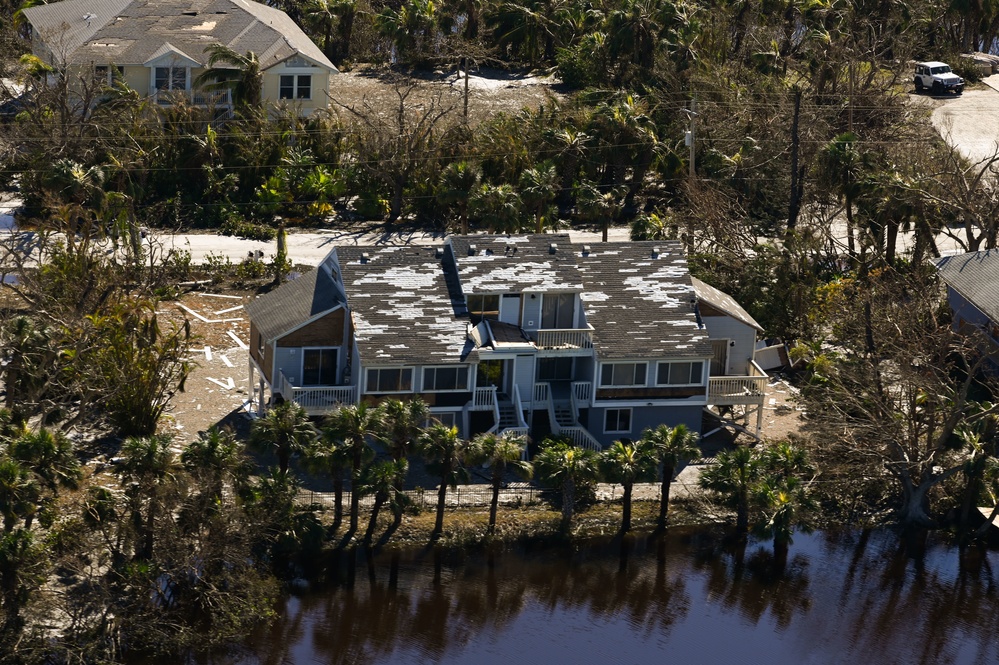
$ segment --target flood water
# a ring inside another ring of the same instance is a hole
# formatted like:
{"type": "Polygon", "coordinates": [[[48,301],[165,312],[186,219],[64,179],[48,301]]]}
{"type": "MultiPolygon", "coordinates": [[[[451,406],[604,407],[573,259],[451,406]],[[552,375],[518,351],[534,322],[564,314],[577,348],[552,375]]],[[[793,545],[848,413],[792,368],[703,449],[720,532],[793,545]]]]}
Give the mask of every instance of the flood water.
{"type": "Polygon", "coordinates": [[[999,603],[995,566],[999,553],[960,557],[956,548],[930,541],[921,555],[905,549],[895,534],[887,531],[822,533],[796,536],[785,571],[776,573],[767,544],[750,542],[742,556],[713,537],[692,530],[652,541],[642,538],[585,545],[570,550],[505,551],[492,555],[440,555],[428,550],[338,561],[335,582],[285,601],[282,617],[251,641],[242,663],[416,664],[615,663],[667,662],[764,664],[855,663],[999,663],[999,603]]]}

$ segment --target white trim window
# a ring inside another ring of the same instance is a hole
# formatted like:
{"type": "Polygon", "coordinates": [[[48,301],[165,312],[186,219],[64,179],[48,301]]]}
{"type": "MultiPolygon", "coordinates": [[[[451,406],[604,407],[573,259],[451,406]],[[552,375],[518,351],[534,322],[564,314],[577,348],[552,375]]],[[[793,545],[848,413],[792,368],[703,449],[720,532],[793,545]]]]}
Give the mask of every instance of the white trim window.
{"type": "Polygon", "coordinates": [[[658,362],[657,369],[656,386],[680,386],[703,385],[703,361],[686,361],[658,362]]]}
{"type": "Polygon", "coordinates": [[[409,367],[377,368],[368,369],[366,375],[366,393],[399,393],[412,392],[412,386],[413,368],[409,367]]]}
{"type": "Polygon", "coordinates": [[[181,66],[157,66],[153,68],[153,86],[155,91],[185,91],[189,90],[188,81],[189,68],[181,66]]]}
{"type": "Polygon", "coordinates": [[[430,418],[424,426],[430,426],[438,423],[447,427],[457,427],[459,424],[459,413],[452,411],[448,411],[444,412],[436,412],[432,413],[430,418]]]}
{"type": "Polygon", "coordinates": [[[646,362],[636,363],[601,363],[600,387],[646,387],[647,366],[646,362]]]}
{"type": "Polygon", "coordinates": [[[279,99],[284,100],[312,100],[312,74],[282,74],[279,79],[279,99]]]}
{"type": "Polygon", "coordinates": [[[460,392],[468,390],[468,366],[442,366],[440,367],[424,367],[423,372],[423,392],[460,392]]]}
{"type": "Polygon", "coordinates": [[[124,81],[124,67],[120,66],[96,65],[94,69],[94,81],[99,84],[111,86],[115,81],[124,81]]]}
{"type": "Polygon", "coordinates": [[[604,433],[631,433],[632,429],[632,408],[615,408],[605,410],[604,425],[604,433]]]}

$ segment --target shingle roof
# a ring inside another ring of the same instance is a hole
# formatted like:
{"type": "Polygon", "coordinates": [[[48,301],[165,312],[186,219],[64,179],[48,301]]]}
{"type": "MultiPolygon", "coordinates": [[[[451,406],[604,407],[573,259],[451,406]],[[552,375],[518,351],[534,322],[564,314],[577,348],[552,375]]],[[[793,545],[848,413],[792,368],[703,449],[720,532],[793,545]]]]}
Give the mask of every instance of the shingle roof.
{"type": "Polygon", "coordinates": [[[583,299],[587,321],[594,328],[593,335],[594,346],[600,358],[685,357],[708,357],[712,353],[707,331],[698,326],[692,302],[695,295],[682,246],[676,242],[651,242],[593,243],[589,252],[581,252],[581,245],[573,245],[584,284],[583,299]],[[653,251],[657,246],[660,250],[658,254],[653,251]]]}
{"type": "Polygon", "coordinates": [[[574,249],[568,235],[546,235],[524,236],[455,236],[450,239],[464,293],[511,293],[527,291],[538,292],[578,292],[582,290],[582,281],[573,253],[574,249]]]}
{"type": "Polygon", "coordinates": [[[145,63],[167,42],[203,65],[207,60],[204,47],[220,42],[241,54],[252,51],[259,56],[263,70],[275,65],[298,53],[336,72],[335,67],[301,29],[284,12],[251,0],[63,0],[55,3],[25,9],[24,14],[52,52],[70,64],[106,63],[120,65],[137,65],[145,63]]]}
{"type": "Polygon", "coordinates": [[[722,311],[739,321],[762,332],[763,328],[744,308],[729,295],[710,285],[692,276],[691,281],[698,299],[705,302],[722,311]]]}
{"type": "Polygon", "coordinates": [[[941,258],[937,263],[937,267],[944,282],[977,307],[993,321],[999,321],[999,251],[991,250],[974,252],[941,258]]]}
{"type": "Polygon", "coordinates": [[[459,318],[458,312],[464,310],[462,303],[452,300],[447,287],[443,263],[435,248],[412,246],[396,247],[343,247],[338,249],[340,268],[353,323],[355,340],[361,357],[366,365],[443,364],[474,361],[476,353],[472,341],[467,338],[468,318],[459,318]]]}
{"type": "Polygon", "coordinates": [[[331,310],[344,303],[330,275],[321,266],[283,285],[279,288],[247,304],[245,310],[265,340],[269,342],[314,317],[331,310]]]}

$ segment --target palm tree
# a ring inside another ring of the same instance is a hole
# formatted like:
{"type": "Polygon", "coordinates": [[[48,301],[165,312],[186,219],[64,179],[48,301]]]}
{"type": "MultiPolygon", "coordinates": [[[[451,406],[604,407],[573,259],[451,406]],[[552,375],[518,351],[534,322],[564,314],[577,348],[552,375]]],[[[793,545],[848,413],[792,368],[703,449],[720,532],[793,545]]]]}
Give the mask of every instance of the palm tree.
{"type": "Polygon", "coordinates": [[[494,185],[483,183],[474,191],[469,204],[469,215],[483,227],[493,233],[518,233],[522,230],[521,217],[521,205],[520,198],[512,186],[508,184],[494,185]]]}
{"type": "Polygon", "coordinates": [[[440,479],[435,526],[431,535],[431,539],[438,539],[443,532],[443,524],[446,496],[448,486],[456,487],[459,481],[467,483],[468,475],[463,465],[468,453],[468,443],[461,438],[456,427],[450,427],[437,423],[425,430],[420,439],[420,451],[428,463],[428,467],[432,472],[436,472],[440,479]]]}
{"type": "Polygon", "coordinates": [[[521,174],[519,191],[523,205],[524,211],[534,216],[535,226],[535,233],[540,234],[544,232],[544,219],[551,216],[551,205],[558,193],[559,175],[555,165],[550,161],[546,161],[534,167],[526,170],[521,174]]]}
{"type": "Polygon", "coordinates": [[[2,516],[4,532],[10,534],[20,519],[27,519],[36,512],[39,496],[39,489],[29,470],[14,459],[6,458],[0,458],[0,516],[2,516]]]}
{"type": "Polygon", "coordinates": [[[306,451],[306,463],[309,469],[315,472],[321,472],[328,473],[332,481],[334,493],[334,520],[329,532],[334,534],[342,523],[343,515],[343,504],[344,476],[346,471],[351,468],[352,453],[351,449],[334,428],[326,424],[320,429],[320,435],[306,451]]]}
{"type": "MultiPolygon", "coordinates": [[[[404,402],[397,399],[389,399],[380,405],[383,421],[383,439],[393,460],[398,463],[406,460],[417,443],[424,426],[431,416],[428,406],[420,397],[404,402]]],[[[395,492],[401,495],[405,481],[407,467],[402,467],[396,477],[395,492]]],[[[402,518],[402,503],[397,501],[392,503],[395,520],[393,525],[398,526],[402,518]]]]}
{"type": "Polygon", "coordinates": [[[490,507],[488,531],[491,535],[495,532],[499,496],[506,470],[510,469],[527,480],[533,476],[533,466],[523,458],[527,443],[523,437],[504,435],[487,432],[477,436],[471,441],[468,456],[468,463],[474,465],[481,464],[489,467],[491,472],[492,497],[490,507]]]}
{"type": "Polygon", "coordinates": [[[753,499],[762,511],[762,518],[759,529],[762,533],[770,535],[773,540],[774,555],[778,568],[783,568],[786,563],[789,545],[791,544],[794,527],[800,520],[801,513],[814,507],[814,503],[808,494],[808,486],[795,476],[783,478],[776,476],[767,476],[755,488],[753,499]]]}
{"type": "Polygon", "coordinates": [[[172,441],[168,436],[156,435],[148,437],[131,437],[125,440],[121,449],[123,460],[117,471],[123,482],[128,485],[127,491],[132,500],[133,508],[133,517],[138,533],[136,552],[137,558],[150,559],[153,555],[156,519],[165,501],[166,492],[175,481],[181,468],[176,456],[170,447],[172,441]],[[143,502],[145,506],[144,517],[142,513],[143,502]]]}
{"type": "Polygon", "coordinates": [[[227,482],[238,485],[246,480],[248,471],[243,445],[228,427],[211,426],[208,431],[200,434],[199,438],[189,444],[181,454],[181,462],[198,482],[203,496],[209,499],[209,505],[216,505],[222,498],[227,482]]]}
{"type": "Polygon", "coordinates": [[[851,132],[846,132],[835,137],[820,149],[820,175],[843,200],[847,222],[847,233],[848,251],[851,257],[856,255],[854,232],[855,225],[853,213],[854,203],[863,190],[863,172],[866,167],[867,157],[857,149],[858,136],[851,132]]]}
{"type": "Polygon", "coordinates": [[[294,402],[283,402],[273,407],[264,416],[253,423],[250,439],[251,443],[261,449],[273,449],[278,458],[279,472],[286,475],[292,454],[304,451],[317,436],[317,430],[310,421],[304,408],[294,402]]]}
{"type": "Polygon", "coordinates": [[[642,435],[642,441],[651,448],[661,467],[660,511],[656,526],[660,529],[665,528],[668,515],[671,483],[677,467],[683,462],[698,457],[701,453],[697,444],[698,434],[689,430],[683,423],[673,427],[663,425],[645,430],[642,435]]]}
{"type": "Polygon", "coordinates": [[[449,163],[444,169],[441,175],[440,186],[437,196],[439,203],[456,209],[461,234],[465,235],[469,233],[468,223],[469,205],[474,191],[478,185],[481,177],[480,169],[471,163],[463,161],[449,163]]]}
{"type": "Polygon", "coordinates": [[[241,54],[220,42],[207,46],[203,52],[209,54],[206,69],[194,80],[194,85],[211,89],[230,89],[233,102],[238,109],[259,109],[262,105],[263,78],[261,64],[257,55],[251,51],[241,54]],[[224,67],[217,66],[221,63],[228,65],[224,67]]]}
{"type": "Polygon", "coordinates": [[[610,447],[602,451],[600,462],[604,472],[604,477],[611,481],[621,483],[623,490],[623,502],[621,532],[625,533],[631,530],[632,500],[634,484],[654,477],[656,464],[653,448],[644,444],[644,439],[636,443],[613,442],[610,447]]]}
{"type": "Polygon", "coordinates": [[[750,502],[752,491],[761,471],[760,456],[747,446],[741,446],[734,449],[721,451],[717,456],[717,463],[701,473],[700,482],[701,487],[715,494],[723,505],[735,511],[737,516],[736,529],[739,536],[748,533],[750,502]]]}
{"type": "Polygon", "coordinates": [[[562,491],[562,513],[561,528],[565,533],[570,529],[575,507],[576,493],[581,484],[595,481],[599,474],[597,454],[591,450],[576,447],[564,442],[550,440],[542,444],[542,448],[534,460],[534,467],[539,476],[546,482],[560,486],[562,491]]]}
{"type": "Polygon", "coordinates": [[[361,480],[363,465],[375,454],[368,444],[369,438],[379,437],[382,431],[382,413],[380,409],[363,403],[341,407],[328,416],[325,426],[329,431],[331,436],[345,443],[350,452],[351,464],[351,483],[350,532],[355,533],[358,527],[359,505],[360,494],[358,490],[361,480]]]}
{"type": "Polygon", "coordinates": [[[0,634],[15,635],[22,625],[20,614],[21,609],[28,600],[30,592],[45,580],[38,569],[45,553],[42,547],[36,544],[32,533],[26,529],[17,530],[0,534],[0,604],[3,608],[5,617],[0,624],[0,634]]]}
{"type": "Polygon", "coordinates": [[[404,478],[408,470],[408,462],[405,458],[397,460],[387,460],[370,465],[367,469],[357,491],[366,495],[374,495],[374,502],[367,531],[364,539],[366,544],[370,544],[381,508],[388,502],[392,505],[394,514],[401,516],[402,500],[404,496],[399,487],[399,478],[404,478]]]}
{"type": "MultiPolygon", "coordinates": [[[[76,489],[82,476],[81,467],[74,454],[72,444],[65,435],[43,428],[36,432],[27,432],[13,442],[10,448],[11,456],[34,474],[35,478],[48,490],[50,497],[45,499],[46,502],[58,495],[59,487],[76,489]]],[[[30,529],[34,515],[27,515],[25,528],[30,529]]]]}

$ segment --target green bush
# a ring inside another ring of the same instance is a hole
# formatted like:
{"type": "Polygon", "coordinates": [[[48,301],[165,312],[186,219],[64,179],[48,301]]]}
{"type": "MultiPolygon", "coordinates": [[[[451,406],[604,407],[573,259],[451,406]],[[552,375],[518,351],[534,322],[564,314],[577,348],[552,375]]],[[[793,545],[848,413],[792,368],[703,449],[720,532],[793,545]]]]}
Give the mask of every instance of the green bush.
{"type": "Polygon", "coordinates": [[[220,228],[220,232],[224,235],[239,237],[252,240],[267,241],[273,240],[276,236],[276,230],[271,227],[263,225],[251,223],[240,219],[230,218],[224,222],[220,228]]]}

